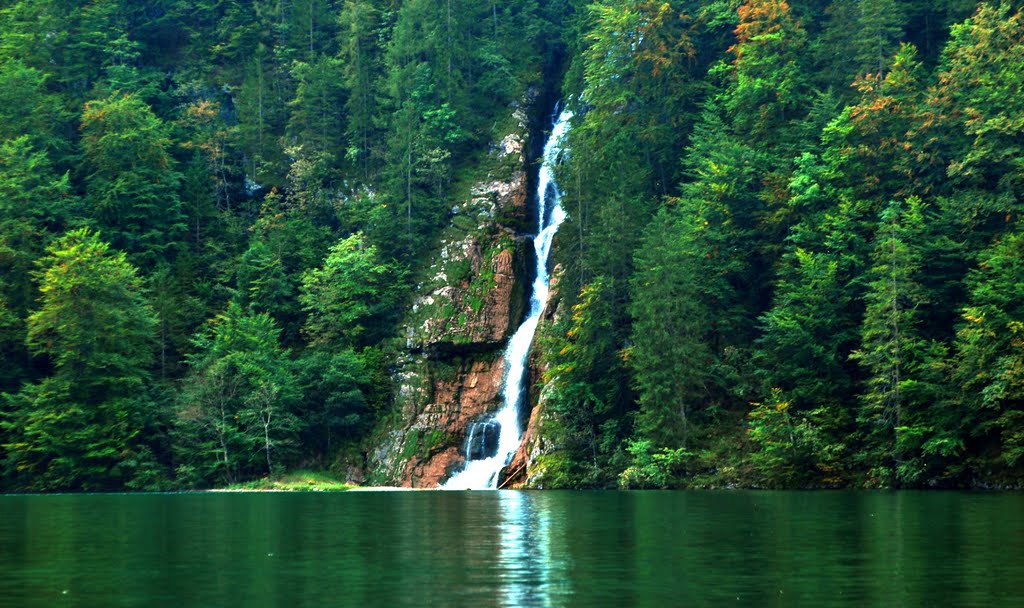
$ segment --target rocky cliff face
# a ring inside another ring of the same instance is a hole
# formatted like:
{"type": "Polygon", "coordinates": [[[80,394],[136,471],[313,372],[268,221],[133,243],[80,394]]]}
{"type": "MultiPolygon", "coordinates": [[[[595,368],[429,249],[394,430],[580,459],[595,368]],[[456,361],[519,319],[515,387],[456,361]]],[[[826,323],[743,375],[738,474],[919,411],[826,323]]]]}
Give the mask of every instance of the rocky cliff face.
{"type": "Polygon", "coordinates": [[[417,287],[418,295],[404,325],[405,349],[395,369],[396,412],[378,428],[367,456],[368,481],[375,484],[414,487],[436,487],[462,464],[466,428],[472,422],[499,408],[504,364],[502,354],[506,342],[522,318],[527,298],[529,241],[513,228],[527,225],[529,191],[527,167],[529,123],[525,112],[517,109],[515,127],[491,152],[495,171],[471,189],[470,196],[452,208],[450,224],[443,234],[436,257],[417,287]]]}

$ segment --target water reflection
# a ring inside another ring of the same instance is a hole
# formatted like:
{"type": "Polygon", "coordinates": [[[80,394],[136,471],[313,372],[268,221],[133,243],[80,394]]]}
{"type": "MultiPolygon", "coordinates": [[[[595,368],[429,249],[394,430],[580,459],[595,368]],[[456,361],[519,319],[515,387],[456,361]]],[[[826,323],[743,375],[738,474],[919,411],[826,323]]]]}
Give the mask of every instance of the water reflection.
{"type": "Polygon", "coordinates": [[[552,534],[553,511],[546,504],[542,495],[517,491],[498,492],[500,499],[501,533],[498,561],[502,603],[506,606],[552,606],[562,604],[554,600],[559,596],[569,596],[573,592],[567,574],[566,559],[554,557],[565,553],[555,552],[552,534]]]}
{"type": "Polygon", "coordinates": [[[0,607],[189,605],[193,606],[465,606],[470,607],[596,605],[695,606],[747,605],[836,607],[949,605],[965,607],[1024,606],[1024,494],[911,493],[627,492],[479,492],[475,491],[282,495],[66,496],[0,497],[0,607]]]}

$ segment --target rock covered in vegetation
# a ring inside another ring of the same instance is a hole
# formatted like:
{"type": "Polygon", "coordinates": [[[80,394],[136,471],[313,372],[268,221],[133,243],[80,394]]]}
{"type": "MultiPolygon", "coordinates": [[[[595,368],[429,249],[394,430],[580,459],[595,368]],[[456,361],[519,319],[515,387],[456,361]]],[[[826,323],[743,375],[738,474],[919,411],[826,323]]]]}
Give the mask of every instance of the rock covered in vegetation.
{"type": "Polygon", "coordinates": [[[464,445],[469,424],[483,419],[500,406],[504,361],[501,352],[522,316],[526,301],[528,242],[514,230],[526,222],[528,195],[525,146],[529,126],[525,111],[516,110],[514,132],[507,134],[491,152],[491,160],[497,161],[497,168],[470,188],[467,198],[451,210],[449,227],[444,231],[433,260],[417,285],[417,295],[404,323],[405,348],[393,376],[396,387],[396,413],[380,427],[370,443],[376,447],[368,455],[371,482],[416,487],[433,487],[444,481],[464,460],[464,445]]]}

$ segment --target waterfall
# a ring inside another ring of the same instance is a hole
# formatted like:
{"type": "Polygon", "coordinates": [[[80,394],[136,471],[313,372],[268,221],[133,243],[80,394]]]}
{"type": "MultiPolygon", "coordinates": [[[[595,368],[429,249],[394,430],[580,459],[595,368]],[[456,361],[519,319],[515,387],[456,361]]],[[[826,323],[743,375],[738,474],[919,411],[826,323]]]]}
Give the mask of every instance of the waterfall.
{"type": "Polygon", "coordinates": [[[554,166],[558,161],[564,136],[568,130],[572,114],[567,110],[561,110],[544,147],[537,185],[537,233],[533,240],[536,264],[528,315],[510,340],[504,354],[506,368],[503,386],[503,404],[492,420],[471,423],[468,433],[469,439],[466,449],[467,461],[464,469],[450,478],[443,489],[496,489],[499,471],[510,461],[521,441],[520,415],[521,402],[526,392],[525,385],[528,357],[538,323],[547,301],[549,285],[548,260],[553,238],[566,215],[559,201],[561,197],[554,175],[554,166]],[[485,440],[496,426],[497,442],[485,440]]]}

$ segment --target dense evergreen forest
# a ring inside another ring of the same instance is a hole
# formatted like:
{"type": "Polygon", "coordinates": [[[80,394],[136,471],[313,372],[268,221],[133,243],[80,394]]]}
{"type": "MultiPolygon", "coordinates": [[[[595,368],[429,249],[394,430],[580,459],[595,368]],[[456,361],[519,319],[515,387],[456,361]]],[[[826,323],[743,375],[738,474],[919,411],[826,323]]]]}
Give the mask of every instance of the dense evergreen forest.
{"type": "Polygon", "coordinates": [[[490,150],[515,108],[560,94],[575,114],[564,161],[557,169],[569,217],[556,240],[559,314],[540,336],[547,421],[546,487],[1020,487],[1024,481],[1024,18],[1021,2],[954,0],[281,0],[0,0],[0,490],[26,491],[200,488],[235,483],[300,467],[329,469],[367,448],[368,433],[395,407],[391,369],[401,342],[397,330],[456,198],[485,173],[490,150]]]}

